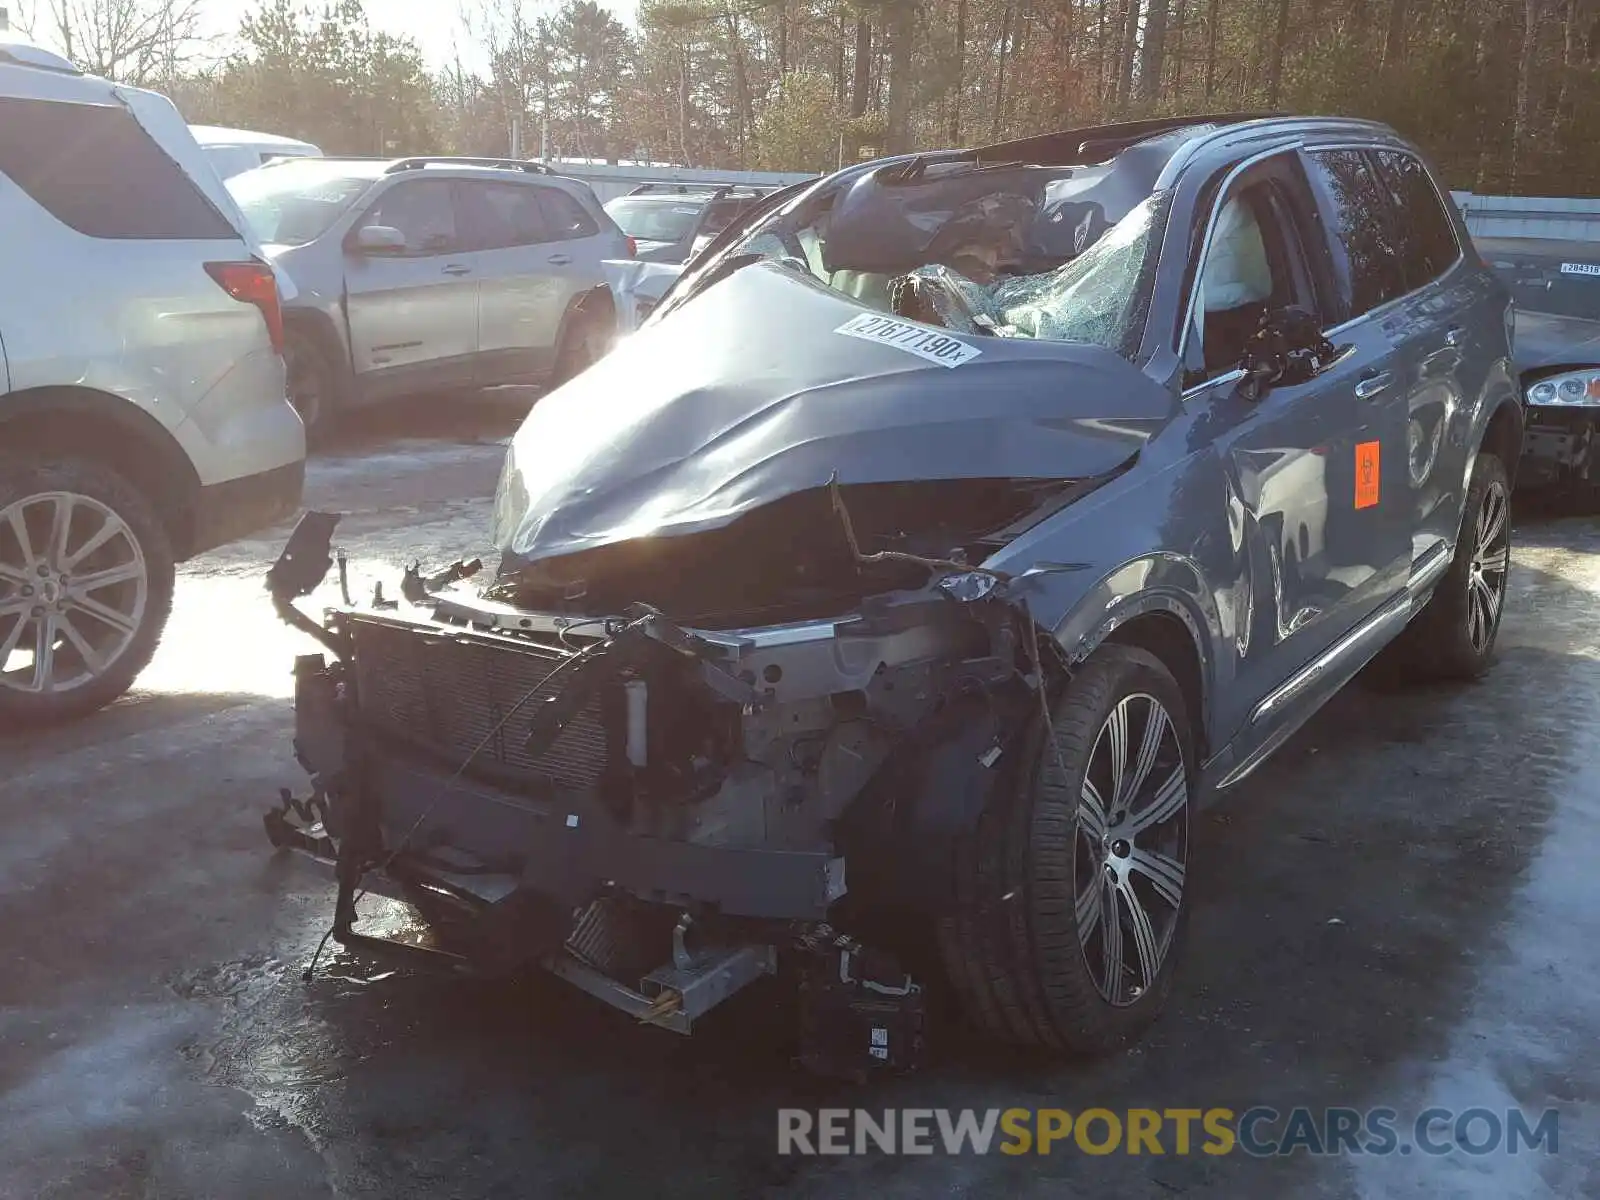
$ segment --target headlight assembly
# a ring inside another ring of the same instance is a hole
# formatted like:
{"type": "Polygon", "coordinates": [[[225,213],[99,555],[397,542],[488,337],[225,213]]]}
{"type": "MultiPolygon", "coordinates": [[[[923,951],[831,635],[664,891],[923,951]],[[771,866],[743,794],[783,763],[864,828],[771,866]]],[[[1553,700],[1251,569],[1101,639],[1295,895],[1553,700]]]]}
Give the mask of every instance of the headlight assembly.
{"type": "Polygon", "coordinates": [[[1540,380],[1526,389],[1526,397],[1530,404],[1542,406],[1600,406],[1600,368],[1591,368],[1564,373],[1540,380]]]}

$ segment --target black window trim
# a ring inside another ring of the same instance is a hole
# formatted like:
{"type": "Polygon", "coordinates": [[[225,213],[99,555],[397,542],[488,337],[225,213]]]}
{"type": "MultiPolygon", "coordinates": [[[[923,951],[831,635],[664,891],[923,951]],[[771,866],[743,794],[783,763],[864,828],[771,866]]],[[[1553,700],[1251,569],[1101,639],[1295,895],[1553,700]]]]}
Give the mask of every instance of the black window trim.
{"type": "MultiPolygon", "coordinates": [[[[1453,218],[1448,220],[1456,240],[1458,252],[1457,258],[1438,276],[1417,288],[1404,291],[1388,300],[1325,331],[1325,336],[1332,339],[1354,327],[1359,322],[1383,315],[1396,306],[1409,300],[1419,292],[1435,284],[1458,267],[1465,257],[1465,249],[1453,218]]],[[[1406,155],[1417,161],[1423,168],[1441,203],[1445,203],[1432,172],[1417,153],[1399,142],[1373,141],[1338,141],[1303,144],[1300,148],[1303,154],[1308,155],[1321,151],[1354,150],[1368,154],[1381,149],[1406,155]]],[[[1370,165],[1376,176],[1379,170],[1375,158],[1370,165]]],[[[1452,202],[1446,206],[1447,220],[1453,208],[1452,202]]]]}

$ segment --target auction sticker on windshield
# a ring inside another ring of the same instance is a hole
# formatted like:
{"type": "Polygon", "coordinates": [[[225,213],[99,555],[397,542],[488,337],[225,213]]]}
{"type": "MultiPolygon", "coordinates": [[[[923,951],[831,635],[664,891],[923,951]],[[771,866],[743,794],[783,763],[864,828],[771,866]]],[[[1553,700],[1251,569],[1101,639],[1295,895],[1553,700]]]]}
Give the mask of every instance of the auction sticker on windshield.
{"type": "Polygon", "coordinates": [[[837,328],[836,333],[895,347],[947,368],[957,367],[980,355],[981,350],[962,340],[928,328],[864,312],[837,328]]]}
{"type": "Polygon", "coordinates": [[[1591,276],[1600,276],[1600,264],[1562,262],[1560,269],[1561,274],[1571,274],[1591,276]]]}

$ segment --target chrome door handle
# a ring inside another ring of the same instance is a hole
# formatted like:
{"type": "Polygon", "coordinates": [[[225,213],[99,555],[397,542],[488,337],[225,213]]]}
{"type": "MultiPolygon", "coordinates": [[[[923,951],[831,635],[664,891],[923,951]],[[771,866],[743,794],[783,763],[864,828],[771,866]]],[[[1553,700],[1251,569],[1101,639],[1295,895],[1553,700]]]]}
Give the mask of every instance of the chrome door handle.
{"type": "Polygon", "coordinates": [[[571,263],[572,259],[570,255],[557,253],[549,256],[548,262],[554,265],[567,265],[571,263]]]}
{"type": "Polygon", "coordinates": [[[1387,371],[1367,375],[1357,383],[1354,390],[1357,398],[1363,400],[1369,399],[1379,394],[1388,388],[1394,381],[1394,373],[1387,371]]]}
{"type": "Polygon", "coordinates": [[[459,276],[470,274],[471,268],[463,265],[453,264],[443,268],[443,273],[448,275],[459,276]]]}
{"type": "Polygon", "coordinates": [[[1446,330],[1444,337],[1445,345],[1449,347],[1456,347],[1460,346],[1464,338],[1464,332],[1462,328],[1458,326],[1453,326],[1446,330]]]}

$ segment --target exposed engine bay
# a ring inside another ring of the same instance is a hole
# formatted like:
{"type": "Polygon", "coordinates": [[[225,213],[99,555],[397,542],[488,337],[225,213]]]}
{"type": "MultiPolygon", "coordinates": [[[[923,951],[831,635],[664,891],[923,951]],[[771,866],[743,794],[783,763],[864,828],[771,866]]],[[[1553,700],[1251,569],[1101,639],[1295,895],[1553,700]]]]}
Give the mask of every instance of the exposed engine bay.
{"type": "MultiPolygon", "coordinates": [[[[763,577],[770,560],[754,553],[732,609],[693,585],[695,554],[723,555],[746,532],[732,526],[691,549],[680,573],[649,557],[615,563],[609,575],[584,562],[530,579],[502,579],[481,596],[456,585],[478,566],[458,564],[430,579],[413,570],[399,588],[406,600],[335,608],[320,627],[291,606],[326,573],[334,518],[309,513],[268,581],[280,612],[331,650],[296,665],[297,755],[314,780],[309,799],[285,799],[266,819],[272,842],[325,860],[341,883],[333,933],[345,944],[454,969],[514,969],[538,964],[639,1019],[687,1033],[696,1019],[738,989],[792,966],[808,1004],[801,1057],[828,1074],[915,1066],[923,1043],[921,989],[896,959],[833,928],[843,912],[936,906],[953,837],[1019,754],[1009,753],[1039,713],[1040,689],[1061,664],[1048,661],[1008,578],[964,561],[984,540],[1061,501],[1069,488],[1005,487],[992,482],[954,493],[945,515],[909,538],[893,537],[895,500],[864,492],[865,535],[838,485],[800,501],[832,506],[815,528],[833,555],[787,549],[809,568],[763,577]],[[472,931],[460,947],[430,951],[385,945],[355,932],[357,892],[372,887],[472,931]],[[589,616],[649,579],[648,599],[589,616]]],[[[631,546],[596,552],[630,560],[631,546]]]]}

